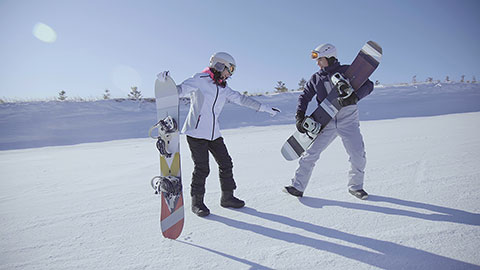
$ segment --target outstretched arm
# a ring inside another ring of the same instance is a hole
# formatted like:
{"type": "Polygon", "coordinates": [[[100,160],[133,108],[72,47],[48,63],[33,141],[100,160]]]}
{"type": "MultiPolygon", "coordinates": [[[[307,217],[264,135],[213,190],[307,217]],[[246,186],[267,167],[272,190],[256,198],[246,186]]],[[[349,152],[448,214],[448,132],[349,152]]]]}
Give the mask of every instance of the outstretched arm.
{"type": "Polygon", "coordinates": [[[238,92],[227,87],[227,88],[224,89],[229,92],[227,94],[227,99],[232,102],[239,105],[250,108],[257,111],[270,113],[274,117],[280,110],[267,104],[263,104],[252,98],[241,94],[238,92]]]}

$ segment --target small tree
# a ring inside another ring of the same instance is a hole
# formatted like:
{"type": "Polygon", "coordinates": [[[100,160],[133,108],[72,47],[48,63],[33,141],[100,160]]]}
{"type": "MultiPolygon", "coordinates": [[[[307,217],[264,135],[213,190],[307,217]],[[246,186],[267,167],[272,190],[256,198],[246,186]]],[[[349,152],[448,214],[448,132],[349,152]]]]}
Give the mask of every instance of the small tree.
{"type": "Polygon", "coordinates": [[[142,97],[141,91],[138,90],[138,87],[134,86],[135,87],[131,87],[131,91],[128,95],[129,98],[133,100],[140,100],[142,97]]]}
{"type": "Polygon", "coordinates": [[[299,88],[298,87],[298,91],[304,91],[305,87],[305,86],[307,82],[303,77],[298,84],[299,88]]]}
{"type": "Polygon", "coordinates": [[[63,90],[59,92],[59,95],[58,100],[63,101],[65,101],[67,99],[66,92],[63,90]]]}
{"type": "Polygon", "coordinates": [[[106,89],[104,94],[103,95],[103,99],[106,100],[110,99],[111,96],[110,91],[109,89],[106,89]]]}
{"type": "Polygon", "coordinates": [[[461,77],[461,81],[460,82],[464,83],[465,81],[465,75],[462,75],[461,77]]]}
{"type": "Polygon", "coordinates": [[[412,79],[412,84],[416,84],[417,82],[416,75],[414,75],[412,79]]]}
{"type": "Polygon", "coordinates": [[[431,83],[433,82],[433,78],[432,77],[428,77],[426,80],[426,82],[431,83]]]}
{"type": "Polygon", "coordinates": [[[476,78],[476,76],[473,76],[472,81],[472,83],[477,83],[476,78]]]}
{"type": "Polygon", "coordinates": [[[379,80],[376,80],[375,83],[376,86],[380,85],[380,84],[379,80]]]}
{"type": "Polygon", "coordinates": [[[277,86],[275,88],[277,93],[287,92],[288,90],[288,89],[282,81],[278,81],[277,84],[277,86]]]}

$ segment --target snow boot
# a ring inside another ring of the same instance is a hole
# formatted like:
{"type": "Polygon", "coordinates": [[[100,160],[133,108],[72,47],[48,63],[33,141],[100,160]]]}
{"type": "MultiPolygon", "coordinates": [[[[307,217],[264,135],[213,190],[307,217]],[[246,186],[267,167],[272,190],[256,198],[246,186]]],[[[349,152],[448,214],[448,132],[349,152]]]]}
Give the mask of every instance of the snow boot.
{"type": "Polygon", "coordinates": [[[353,190],[349,189],[349,193],[358,198],[362,200],[366,200],[368,198],[368,194],[362,189],[358,190],[353,190]]]}
{"type": "Polygon", "coordinates": [[[295,188],[296,187],[290,186],[285,186],[284,188],[284,192],[285,192],[291,195],[298,197],[303,197],[303,192],[300,191],[295,188]]]}
{"type": "Polygon", "coordinates": [[[245,202],[235,197],[234,198],[233,191],[222,191],[221,203],[220,203],[222,207],[229,208],[229,207],[234,208],[241,208],[245,206],[245,202]]]}
{"type": "Polygon", "coordinates": [[[209,215],[210,213],[210,211],[206,206],[203,201],[204,199],[204,195],[192,195],[192,212],[196,214],[197,216],[204,217],[209,215]]]}

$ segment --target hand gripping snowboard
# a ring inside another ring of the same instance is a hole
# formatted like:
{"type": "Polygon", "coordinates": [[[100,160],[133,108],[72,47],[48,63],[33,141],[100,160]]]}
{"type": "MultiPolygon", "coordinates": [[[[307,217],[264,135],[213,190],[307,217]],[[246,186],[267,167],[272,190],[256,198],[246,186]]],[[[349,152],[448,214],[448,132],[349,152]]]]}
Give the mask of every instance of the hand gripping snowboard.
{"type": "Polygon", "coordinates": [[[338,99],[345,99],[362,86],[379,65],[382,55],[382,48],[376,43],[372,41],[368,41],[362,48],[344,74],[336,73],[330,78],[334,87],[332,90],[313,113],[308,117],[304,123],[304,127],[308,132],[304,134],[297,131],[291,136],[287,140],[284,144],[281,150],[283,157],[287,160],[294,160],[300,157],[312,144],[316,137],[320,135],[322,130],[338,112],[342,108],[338,99]]]}
{"type": "Polygon", "coordinates": [[[160,153],[160,176],[155,176],[151,181],[151,185],[155,190],[155,194],[160,194],[161,198],[161,210],[160,223],[163,236],[172,239],[176,239],[182,232],[184,221],[184,213],[182,189],[181,175],[180,156],[179,133],[178,129],[179,117],[179,100],[176,85],[168,75],[166,81],[155,80],[155,93],[157,116],[158,122],[149,131],[149,136],[157,140],[156,146],[160,153]],[[153,134],[154,130],[158,130],[158,134],[153,134]]]}

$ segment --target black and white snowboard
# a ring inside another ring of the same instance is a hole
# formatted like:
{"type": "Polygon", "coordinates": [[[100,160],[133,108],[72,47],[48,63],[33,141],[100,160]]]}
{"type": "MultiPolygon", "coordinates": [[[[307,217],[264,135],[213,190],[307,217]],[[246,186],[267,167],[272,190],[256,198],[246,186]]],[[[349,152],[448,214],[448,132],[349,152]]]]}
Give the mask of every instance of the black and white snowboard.
{"type": "Polygon", "coordinates": [[[322,130],[338,112],[342,108],[338,99],[345,99],[354,91],[359,89],[367,80],[379,65],[382,55],[382,48],[376,43],[372,41],[368,41],[362,48],[346,71],[344,75],[337,73],[330,78],[334,88],[321,103],[317,109],[308,117],[304,123],[304,127],[311,132],[303,133],[297,131],[289,137],[282,147],[281,152],[283,156],[286,160],[294,160],[300,157],[309,147],[313,142],[317,136],[321,135],[322,130]]]}
{"type": "Polygon", "coordinates": [[[182,231],[184,222],[184,213],[182,187],[180,149],[178,124],[179,122],[179,98],[175,82],[168,75],[165,81],[157,79],[155,82],[155,93],[157,116],[158,122],[149,131],[149,136],[157,140],[156,146],[160,153],[159,159],[160,163],[160,175],[155,177],[151,180],[151,184],[155,191],[161,198],[161,206],[160,223],[163,236],[167,238],[174,239],[178,238],[182,231]]]}

